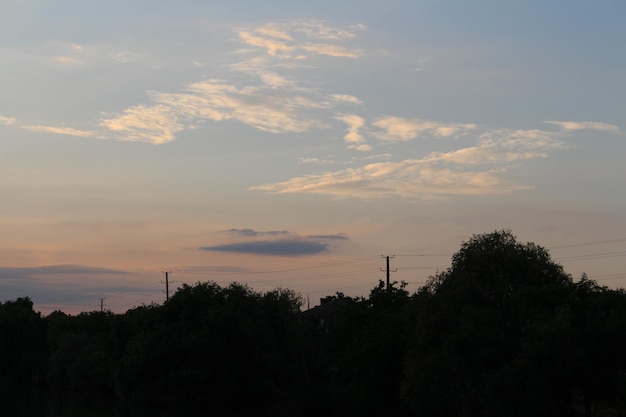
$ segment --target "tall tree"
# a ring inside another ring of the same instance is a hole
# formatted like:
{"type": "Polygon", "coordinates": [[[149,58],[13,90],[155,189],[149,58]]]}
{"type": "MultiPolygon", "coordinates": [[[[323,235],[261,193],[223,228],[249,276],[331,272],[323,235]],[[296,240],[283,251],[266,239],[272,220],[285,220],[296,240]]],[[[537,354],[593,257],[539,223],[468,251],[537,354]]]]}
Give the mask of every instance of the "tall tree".
{"type": "Polygon", "coordinates": [[[430,278],[415,298],[412,321],[414,325],[410,339],[410,346],[406,361],[403,395],[416,415],[433,416],[470,416],[565,415],[571,391],[571,381],[559,373],[561,362],[549,362],[542,371],[547,389],[537,399],[530,395],[527,375],[522,364],[523,339],[528,340],[528,332],[548,331],[532,327],[547,320],[555,325],[548,330],[557,330],[561,315],[567,313],[566,305],[573,287],[571,277],[564,272],[561,266],[553,262],[545,249],[532,243],[519,243],[509,229],[474,236],[453,256],[450,268],[430,278]]]}
{"type": "Polygon", "coordinates": [[[4,407],[18,409],[27,404],[38,391],[39,386],[43,379],[43,369],[45,361],[45,336],[43,322],[40,314],[33,311],[33,303],[29,297],[23,297],[15,300],[0,303],[0,400],[4,407]]]}

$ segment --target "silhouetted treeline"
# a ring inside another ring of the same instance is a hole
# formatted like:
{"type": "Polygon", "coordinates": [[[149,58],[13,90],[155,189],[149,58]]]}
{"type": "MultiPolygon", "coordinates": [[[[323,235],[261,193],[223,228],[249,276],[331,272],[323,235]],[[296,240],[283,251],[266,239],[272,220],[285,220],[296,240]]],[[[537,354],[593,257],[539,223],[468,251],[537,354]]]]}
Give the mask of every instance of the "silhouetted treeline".
{"type": "Polygon", "coordinates": [[[197,415],[356,416],[377,415],[441,417],[530,416],[626,416],[626,292],[605,288],[584,276],[576,282],[538,245],[518,242],[509,230],[473,236],[453,257],[450,268],[435,275],[417,293],[409,294],[402,283],[386,288],[382,281],[365,297],[349,297],[340,293],[323,299],[320,306],[301,313],[302,299],[292,291],[282,288],[262,294],[236,282],[225,288],[211,282],[183,285],[166,304],[137,307],[122,314],[94,312],[70,316],[59,311],[42,318],[34,309],[28,297],[0,304],[0,387],[3,404],[12,404],[17,414],[72,415],[74,404],[86,404],[104,411],[101,415],[155,415],[197,415]]]}

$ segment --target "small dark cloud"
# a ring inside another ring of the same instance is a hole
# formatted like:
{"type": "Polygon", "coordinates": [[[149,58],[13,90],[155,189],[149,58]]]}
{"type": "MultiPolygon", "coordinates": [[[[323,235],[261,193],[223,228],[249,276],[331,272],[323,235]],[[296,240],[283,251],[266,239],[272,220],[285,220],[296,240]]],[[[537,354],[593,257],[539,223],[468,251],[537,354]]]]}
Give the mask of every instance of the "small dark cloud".
{"type": "Polygon", "coordinates": [[[257,231],[253,229],[247,228],[239,229],[234,228],[224,231],[226,232],[236,234],[240,236],[249,237],[268,236],[289,235],[289,232],[285,230],[279,231],[257,231]]]}
{"type": "Polygon", "coordinates": [[[329,235],[313,235],[307,237],[313,239],[328,240],[349,240],[349,238],[346,234],[340,233],[341,234],[329,235]]]}
{"type": "Polygon", "coordinates": [[[138,287],[116,284],[110,286],[109,281],[113,276],[133,276],[133,273],[110,269],[78,265],[51,265],[36,267],[0,267],[0,302],[28,296],[35,302],[35,310],[39,309],[38,305],[44,305],[52,309],[66,310],[93,303],[94,309],[99,297],[115,293],[117,298],[122,294],[143,293],[147,290],[138,287]]]}
{"type": "Polygon", "coordinates": [[[70,275],[87,274],[91,275],[110,274],[124,274],[124,272],[110,269],[93,267],[78,265],[52,265],[48,266],[14,268],[0,267],[0,279],[24,279],[39,275],[70,275]]]}
{"type": "Polygon", "coordinates": [[[201,247],[200,250],[243,253],[265,255],[299,256],[304,255],[317,254],[328,250],[328,244],[319,242],[300,239],[282,239],[278,240],[252,241],[205,247],[201,247]]]}

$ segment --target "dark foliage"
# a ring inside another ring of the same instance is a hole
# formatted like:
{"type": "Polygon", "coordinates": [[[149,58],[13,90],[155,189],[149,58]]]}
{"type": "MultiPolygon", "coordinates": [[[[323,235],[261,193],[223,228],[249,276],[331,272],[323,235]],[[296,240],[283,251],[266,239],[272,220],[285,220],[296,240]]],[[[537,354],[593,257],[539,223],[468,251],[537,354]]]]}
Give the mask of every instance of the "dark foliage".
{"type": "Polygon", "coordinates": [[[623,290],[609,290],[584,276],[576,283],[552,260],[546,250],[531,243],[519,243],[509,230],[474,236],[454,255],[450,269],[433,276],[416,294],[407,293],[404,282],[387,287],[381,282],[365,297],[352,298],[340,293],[320,300],[322,305],[301,313],[301,298],[291,290],[279,289],[262,294],[236,282],[224,288],[210,281],[183,286],[163,305],[144,305],[120,314],[93,312],[70,316],[58,311],[42,319],[27,297],[0,304],[0,388],[3,402],[14,415],[86,415],[77,409],[98,408],[92,415],[125,416],[215,415],[330,416],[392,415],[397,416],[626,416],[626,295],[623,290]],[[36,407],[45,402],[46,412],[36,407]]]}
{"type": "Polygon", "coordinates": [[[622,407],[620,392],[623,388],[623,363],[618,357],[625,346],[626,328],[619,324],[626,300],[622,292],[599,287],[585,278],[576,284],[550,257],[546,250],[532,243],[519,244],[509,230],[472,237],[453,258],[451,268],[429,279],[428,284],[416,295],[413,306],[402,396],[410,405],[414,416],[568,416],[579,414],[591,415],[593,408],[622,407]]]}
{"type": "Polygon", "coordinates": [[[33,304],[29,297],[8,301],[0,304],[0,399],[5,409],[10,410],[15,414],[22,414],[30,411],[29,403],[38,395],[37,387],[40,377],[43,372],[45,357],[45,346],[43,322],[39,314],[32,310],[33,304]]]}

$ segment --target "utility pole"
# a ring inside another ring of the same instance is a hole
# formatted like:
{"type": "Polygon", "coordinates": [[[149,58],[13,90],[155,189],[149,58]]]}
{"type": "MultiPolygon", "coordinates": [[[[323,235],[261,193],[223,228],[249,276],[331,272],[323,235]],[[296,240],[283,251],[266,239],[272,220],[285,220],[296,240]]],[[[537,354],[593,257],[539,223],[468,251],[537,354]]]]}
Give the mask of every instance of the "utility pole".
{"type": "Polygon", "coordinates": [[[162,271],[165,275],[166,281],[165,279],[166,291],[165,289],[166,295],[166,302],[169,301],[169,274],[173,272],[171,271],[162,271]]]}
{"type": "Polygon", "coordinates": [[[103,303],[105,298],[99,298],[100,300],[100,312],[103,312],[103,303]]]}
{"type": "Polygon", "coordinates": [[[380,255],[384,258],[386,258],[386,270],[381,269],[381,271],[386,271],[386,290],[390,292],[390,273],[392,272],[396,272],[397,270],[398,269],[390,270],[390,258],[395,258],[395,255],[390,256],[380,255]]]}

